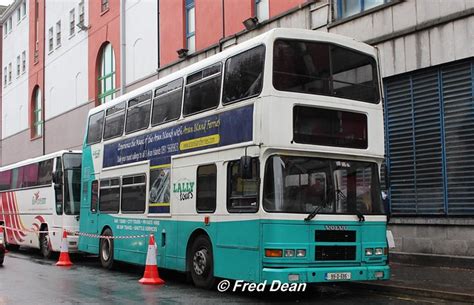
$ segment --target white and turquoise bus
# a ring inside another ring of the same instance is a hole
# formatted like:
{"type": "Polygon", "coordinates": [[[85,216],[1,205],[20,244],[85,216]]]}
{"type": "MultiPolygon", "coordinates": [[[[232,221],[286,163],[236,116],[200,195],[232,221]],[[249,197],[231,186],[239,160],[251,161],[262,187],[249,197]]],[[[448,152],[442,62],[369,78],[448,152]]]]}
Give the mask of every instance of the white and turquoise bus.
{"type": "MultiPolygon", "coordinates": [[[[60,252],[62,233],[63,229],[73,232],[79,231],[79,210],[81,190],[81,153],[77,151],[68,151],[64,150],[13,164],[0,168],[0,225],[5,226],[4,233],[4,241],[12,248],[17,248],[21,246],[39,248],[43,256],[47,258],[54,252],[60,252]]],[[[79,237],[70,235],[67,240],[70,251],[77,251],[79,237]]]]}
{"type": "Polygon", "coordinates": [[[148,239],[142,236],[152,233],[157,237],[159,267],[189,272],[198,287],[211,287],[216,277],[254,282],[320,282],[388,279],[390,274],[386,236],[386,218],[381,200],[379,174],[384,155],[383,121],[380,86],[375,48],[345,37],[301,29],[274,29],[115,99],[90,111],[83,149],[80,231],[84,233],[127,238],[112,239],[80,236],[79,250],[99,255],[103,267],[111,268],[115,260],[144,265],[148,239]]]}

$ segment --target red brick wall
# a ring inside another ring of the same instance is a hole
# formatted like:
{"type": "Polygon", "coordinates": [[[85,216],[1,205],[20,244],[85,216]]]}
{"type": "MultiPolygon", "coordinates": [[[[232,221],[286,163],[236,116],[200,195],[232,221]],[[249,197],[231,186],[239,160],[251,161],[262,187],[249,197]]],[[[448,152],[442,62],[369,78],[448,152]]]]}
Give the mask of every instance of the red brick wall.
{"type": "Polygon", "coordinates": [[[250,17],[254,15],[254,0],[225,0],[225,36],[229,36],[239,32],[245,29],[242,22],[250,17]]]}
{"type": "Polygon", "coordinates": [[[212,0],[195,0],[195,6],[196,28],[195,35],[196,33],[196,50],[203,49],[216,43],[223,37],[222,10],[222,1],[212,0]]]}
{"type": "Polygon", "coordinates": [[[270,18],[289,10],[307,1],[305,0],[269,0],[269,14],[270,18]]]}
{"type": "Polygon", "coordinates": [[[160,66],[164,66],[177,60],[178,60],[178,56],[176,52],[179,49],[184,48],[185,44],[185,17],[184,0],[160,0],[159,4],[160,6],[160,45],[160,66]]]}

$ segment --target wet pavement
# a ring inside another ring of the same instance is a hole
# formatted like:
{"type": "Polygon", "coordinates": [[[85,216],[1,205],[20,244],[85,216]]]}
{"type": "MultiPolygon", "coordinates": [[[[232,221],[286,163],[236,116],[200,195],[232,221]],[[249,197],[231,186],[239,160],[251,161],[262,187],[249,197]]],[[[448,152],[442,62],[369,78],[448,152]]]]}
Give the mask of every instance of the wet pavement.
{"type": "MultiPolygon", "coordinates": [[[[308,286],[305,292],[266,292],[242,293],[210,291],[195,288],[189,283],[185,281],[185,277],[181,274],[173,272],[161,273],[167,284],[161,286],[147,286],[137,283],[143,273],[143,268],[124,264],[119,265],[117,270],[109,271],[101,268],[97,258],[91,257],[73,257],[74,266],[67,268],[54,266],[54,260],[44,260],[34,251],[21,250],[14,252],[9,252],[6,257],[4,266],[0,268],[0,305],[9,304],[163,304],[260,304],[289,303],[312,304],[316,303],[327,304],[409,304],[442,304],[442,300],[399,295],[386,295],[361,289],[350,289],[340,286],[308,286]]],[[[444,304],[454,304],[453,302],[445,302],[444,304]]]]}

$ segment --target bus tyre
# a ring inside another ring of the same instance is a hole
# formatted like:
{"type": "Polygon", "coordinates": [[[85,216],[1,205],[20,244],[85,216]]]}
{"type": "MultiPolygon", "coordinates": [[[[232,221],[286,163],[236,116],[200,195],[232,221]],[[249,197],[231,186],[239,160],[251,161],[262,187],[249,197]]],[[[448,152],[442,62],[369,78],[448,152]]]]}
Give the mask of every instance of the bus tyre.
{"type": "Polygon", "coordinates": [[[213,257],[212,246],[210,241],[208,237],[204,235],[199,235],[194,241],[191,249],[190,266],[191,276],[194,283],[196,287],[207,289],[213,288],[215,281],[214,274],[213,257]]]}
{"type": "Polygon", "coordinates": [[[40,248],[40,252],[43,257],[47,259],[51,258],[52,254],[52,252],[49,235],[46,233],[41,233],[39,239],[40,248]]]}
{"type": "Polygon", "coordinates": [[[14,251],[18,250],[20,246],[19,245],[9,244],[7,241],[6,230],[3,230],[4,238],[3,237],[5,249],[14,251]]]}
{"type": "MultiPolygon", "coordinates": [[[[99,255],[101,263],[102,266],[107,269],[112,269],[114,261],[114,240],[110,238],[111,239],[105,238],[101,238],[100,240],[99,251],[99,255]]],[[[113,236],[112,231],[108,228],[107,227],[102,234],[104,236],[113,236]]]]}

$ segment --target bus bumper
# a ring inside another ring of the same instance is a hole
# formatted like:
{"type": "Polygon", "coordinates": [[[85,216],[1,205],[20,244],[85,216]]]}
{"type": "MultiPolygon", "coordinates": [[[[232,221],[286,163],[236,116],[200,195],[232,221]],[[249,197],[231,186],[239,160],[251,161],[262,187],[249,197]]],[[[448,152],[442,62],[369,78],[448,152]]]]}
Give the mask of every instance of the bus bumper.
{"type": "Polygon", "coordinates": [[[306,283],[321,283],[349,281],[389,280],[390,276],[390,269],[388,265],[383,266],[336,267],[297,268],[263,268],[262,273],[262,281],[272,282],[273,281],[279,281],[283,283],[291,283],[295,282],[306,283]],[[347,279],[337,280],[329,279],[329,277],[336,277],[338,276],[333,274],[339,274],[347,279]],[[350,272],[350,279],[346,278],[350,272]]]}

